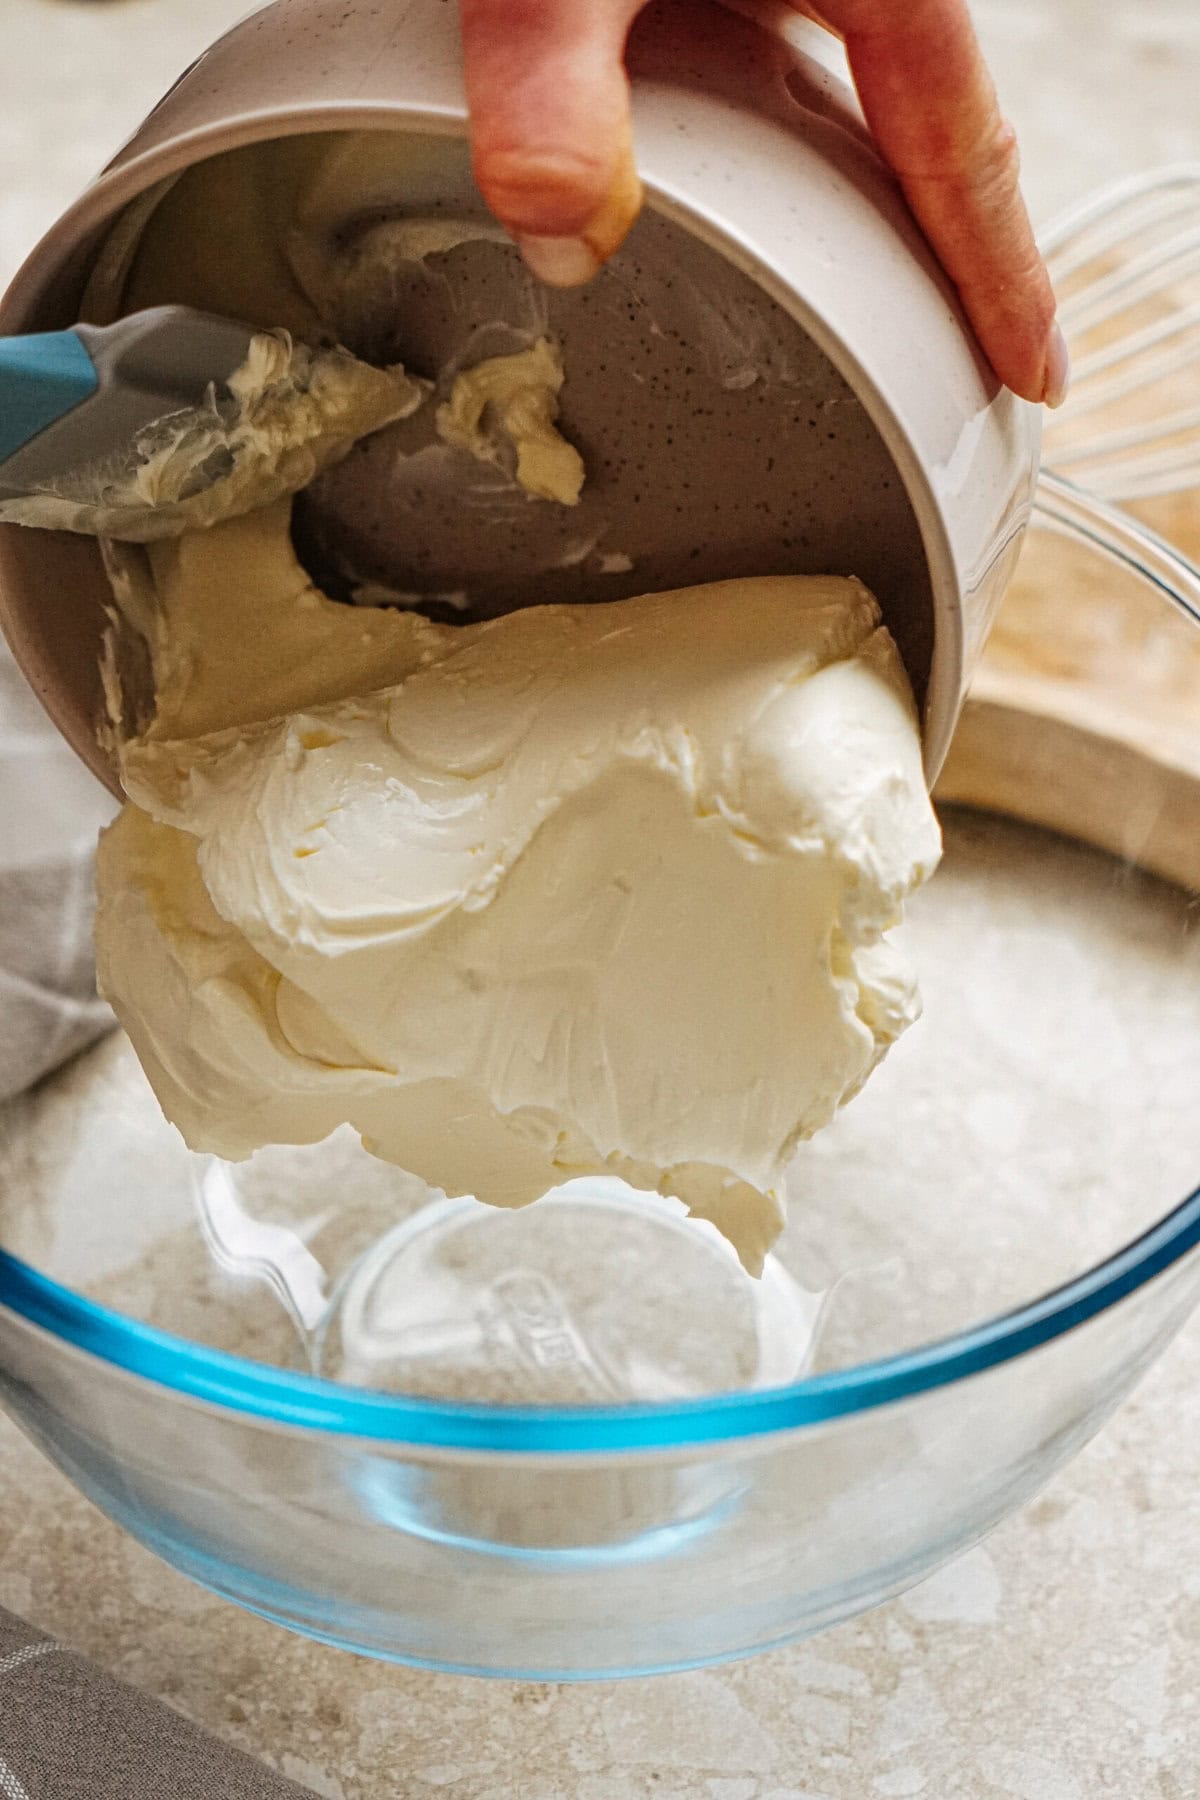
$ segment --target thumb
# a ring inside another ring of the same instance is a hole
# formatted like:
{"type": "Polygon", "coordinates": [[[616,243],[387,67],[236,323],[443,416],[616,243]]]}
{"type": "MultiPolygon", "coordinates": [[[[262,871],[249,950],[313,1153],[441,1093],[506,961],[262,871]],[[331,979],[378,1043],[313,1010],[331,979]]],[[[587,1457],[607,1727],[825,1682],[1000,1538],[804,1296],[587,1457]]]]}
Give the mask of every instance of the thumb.
{"type": "Polygon", "coordinates": [[[620,244],[640,208],[641,192],[633,161],[628,84],[623,65],[625,39],[643,0],[460,0],[467,93],[472,122],[475,181],[497,218],[514,236],[534,273],[553,286],[572,286],[589,279],[620,244]]]}

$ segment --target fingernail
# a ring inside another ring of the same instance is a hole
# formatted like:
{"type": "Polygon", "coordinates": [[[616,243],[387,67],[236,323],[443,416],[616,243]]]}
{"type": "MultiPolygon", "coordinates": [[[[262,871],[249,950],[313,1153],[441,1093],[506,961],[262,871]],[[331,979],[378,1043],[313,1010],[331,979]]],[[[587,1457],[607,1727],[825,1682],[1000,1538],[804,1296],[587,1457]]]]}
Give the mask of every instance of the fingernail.
{"type": "Polygon", "coordinates": [[[1070,355],[1065,337],[1060,326],[1056,322],[1050,334],[1047,347],[1042,398],[1045,405],[1052,409],[1060,408],[1067,395],[1070,382],[1070,355]]]}
{"type": "Polygon", "coordinates": [[[567,288],[585,284],[596,274],[600,266],[600,260],[583,238],[519,236],[517,240],[521,253],[527,265],[536,278],[551,287],[567,288]]]}
{"type": "Polygon", "coordinates": [[[627,138],[622,146],[613,181],[605,201],[596,214],[588,223],[584,235],[588,245],[601,263],[606,262],[623,241],[639,212],[642,202],[642,190],[636,167],[631,139],[627,138]]]}
{"type": "Polygon", "coordinates": [[[621,244],[637,216],[643,198],[634,158],[632,141],[627,134],[620,151],[612,182],[605,200],[577,237],[518,235],[516,240],[526,263],[535,276],[548,286],[564,288],[582,285],[590,281],[621,244]]]}

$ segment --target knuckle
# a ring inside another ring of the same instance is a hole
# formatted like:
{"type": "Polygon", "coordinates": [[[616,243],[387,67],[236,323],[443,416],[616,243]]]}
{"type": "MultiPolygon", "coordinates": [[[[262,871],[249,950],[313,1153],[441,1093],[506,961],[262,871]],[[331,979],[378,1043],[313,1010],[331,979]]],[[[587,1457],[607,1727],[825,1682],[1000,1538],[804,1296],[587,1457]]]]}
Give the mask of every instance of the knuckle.
{"type": "Polygon", "coordinates": [[[983,190],[992,192],[1000,199],[1017,192],[1020,173],[1020,154],[1016,131],[1012,124],[1000,115],[996,115],[984,127],[967,149],[964,159],[964,172],[983,190]]]}

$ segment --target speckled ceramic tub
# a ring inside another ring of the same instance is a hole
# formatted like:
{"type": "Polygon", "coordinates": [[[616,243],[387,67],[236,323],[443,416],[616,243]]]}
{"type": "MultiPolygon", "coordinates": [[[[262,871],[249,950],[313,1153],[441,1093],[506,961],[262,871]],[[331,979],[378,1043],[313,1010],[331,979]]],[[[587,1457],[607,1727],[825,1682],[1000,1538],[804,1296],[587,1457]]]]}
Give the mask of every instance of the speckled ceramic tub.
{"type": "MultiPolygon", "coordinates": [[[[789,402],[758,434],[775,452],[771,471],[745,463],[754,404],[771,382],[740,389],[741,371],[698,383],[688,355],[663,369],[654,404],[680,425],[691,487],[674,536],[657,528],[653,556],[643,556],[631,487],[616,495],[614,533],[635,564],[626,582],[607,586],[608,596],[695,577],[687,555],[703,540],[708,575],[769,572],[773,560],[798,569],[851,567],[877,590],[924,704],[929,771],[940,766],[968,677],[1016,556],[1029,512],[1037,454],[1039,412],[998,387],[948,286],[871,147],[849,94],[818,58],[724,11],[665,4],[640,26],[632,45],[637,155],[647,194],[647,215],[612,274],[636,288],[639,261],[667,258],[703,295],[720,283],[794,365],[790,379],[803,404],[789,402]]],[[[277,0],[223,37],[178,82],[99,179],[45,237],[21,270],[0,309],[0,331],[34,331],[74,322],[96,254],[115,229],[134,237],[164,185],[203,160],[272,138],[330,131],[384,131],[422,142],[422,174],[394,196],[364,195],[364,205],[473,204],[465,153],[466,114],[454,8],[438,0],[401,8],[351,0],[277,0]]],[[[0,529],[0,619],[32,684],[79,753],[111,784],[113,771],[95,741],[97,644],[107,589],[95,545],[0,529]]],[[[613,400],[579,373],[563,398],[565,423],[607,443],[637,438],[636,395],[613,400]]],[[[565,316],[561,332],[568,369],[595,329],[565,316]]],[[[704,327],[681,320],[707,354],[704,327]]]]}

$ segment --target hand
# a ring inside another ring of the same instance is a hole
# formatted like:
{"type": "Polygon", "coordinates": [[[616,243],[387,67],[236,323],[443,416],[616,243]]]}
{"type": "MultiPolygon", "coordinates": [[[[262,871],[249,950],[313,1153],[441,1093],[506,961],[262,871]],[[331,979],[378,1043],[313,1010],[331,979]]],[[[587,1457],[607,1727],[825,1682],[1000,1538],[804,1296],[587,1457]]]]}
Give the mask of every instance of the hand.
{"type": "MultiPolygon", "coordinates": [[[[1055,320],[1054,298],[1019,189],[1017,148],[977,42],[965,0],[822,0],[820,13],[800,0],[790,2],[842,37],[868,126],[955,287],[998,377],[1023,398],[1056,407],[1065,396],[1069,370],[1067,347],[1055,320]]],[[[636,215],[640,194],[631,154],[629,94],[623,63],[626,35],[646,0],[460,0],[477,183],[498,218],[513,233],[534,272],[553,285],[572,286],[588,279],[618,246],[636,215]]],[[[752,11],[753,0],[737,0],[737,11],[752,11]]]]}

